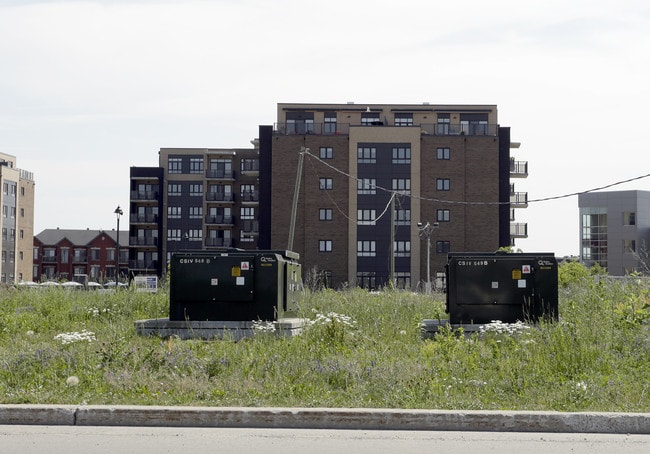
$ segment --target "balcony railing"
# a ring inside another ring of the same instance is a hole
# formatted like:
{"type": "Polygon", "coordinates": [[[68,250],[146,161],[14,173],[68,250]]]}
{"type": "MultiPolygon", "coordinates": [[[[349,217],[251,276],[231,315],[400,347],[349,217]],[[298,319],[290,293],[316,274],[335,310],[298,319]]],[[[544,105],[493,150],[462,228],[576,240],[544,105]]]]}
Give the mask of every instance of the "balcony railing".
{"type": "Polygon", "coordinates": [[[510,194],[510,203],[511,207],[518,208],[526,208],[528,205],[527,197],[527,193],[525,192],[515,192],[510,194]]]}
{"type": "Polygon", "coordinates": [[[206,171],[206,178],[211,179],[220,179],[233,180],[234,178],[234,174],[233,170],[227,171],[223,169],[209,169],[207,170],[206,171]]]}
{"type": "Polygon", "coordinates": [[[513,159],[510,160],[510,177],[522,177],[524,178],[528,176],[528,162],[524,161],[516,161],[513,159]]]}
{"type": "Polygon", "coordinates": [[[241,193],[241,201],[244,202],[259,202],[259,191],[245,191],[241,193]]]}
{"type": "Polygon", "coordinates": [[[212,225],[216,224],[225,225],[233,225],[234,221],[232,216],[220,215],[208,215],[205,219],[206,224],[210,224],[212,225]]]}
{"type": "Polygon", "coordinates": [[[511,223],[510,226],[510,236],[514,238],[526,238],[528,237],[527,232],[527,223],[511,223]]]}
{"type": "Polygon", "coordinates": [[[207,238],[206,237],[205,242],[206,247],[231,247],[232,245],[232,239],[228,238],[227,239],[221,238],[207,238]]]}
{"type": "Polygon", "coordinates": [[[259,160],[255,159],[248,159],[250,160],[246,160],[242,161],[241,166],[241,172],[244,173],[252,173],[259,172],[260,168],[259,164],[259,160]]]}
{"type": "Polygon", "coordinates": [[[157,223],[158,221],[158,216],[157,214],[149,213],[142,214],[136,213],[131,213],[130,216],[130,223],[157,223]]]}
{"type": "Polygon", "coordinates": [[[234,197],[232,193],[214,192],[207,192],[206,195],[206,200],[209,201],[228,202],[232,202],[234,201],[234,197]]]}
{"type": "Polygon", "coordinates": [[[156,237],[138,237],[132,236],[129,240],[129,245],[134,246],[157,246],[158,244],[158,238],[156,237]]]}
{"type": "MultiPolygon", "coordinates": [[[[447,123],[431,123],[429,124],[415,124],[407,127],[418,127],[423,135],[450,136],[494,136],[498,135],[498,124],[474,123],[453,124],[447,123]]],[[[338,123],[275,123],[273,132],[277,135],[349,135],[350,126],[363,126],[338,123]]],[[[388,126],[395,127],[395,124],[389,124],[382,121],[379,121],[363,127],[381,127],[388,126]]]]}
{"type": "Polygon", "coordinates": [[[243,220],[242,222],[241,231],[247,234],[255,234],[259,233],[259,221],[255,220],[243,220]]]}
{"type": "Polygon", "coordinates": [[[157,200],[159,196],[159,191],[131,191],[131,200],[139,201],[146,200],[157,200]]]}
{"type": "Polygon", "coordinates": [[[86,263],[88,260],[88,258],[86,254],[82,254],[80,255],[76,255],[72,256],[72,262],[75,263],[86,263]]]}
{"type": "Polygon", "coordinates": [[[142,270],[151,269],[151,270],[156,269],[158,265],[158,261],[156,260],[130,260],[129,263],[129,268],[134,269],[142,270]]]}

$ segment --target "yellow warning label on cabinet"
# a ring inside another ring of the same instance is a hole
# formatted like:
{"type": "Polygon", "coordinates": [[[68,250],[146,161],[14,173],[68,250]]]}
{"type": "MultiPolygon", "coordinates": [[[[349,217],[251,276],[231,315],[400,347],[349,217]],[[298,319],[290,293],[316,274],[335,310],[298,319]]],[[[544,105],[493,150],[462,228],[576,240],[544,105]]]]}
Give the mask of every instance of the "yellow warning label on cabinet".
{"type": "Polygon", "coordinates": [[[519,280],[522,278],[522,274],[521,270],[517,269],[513,269],[512,272],[512,279],[515,280],[519,280]]]}
{"type": "Polygon", "coordinates": [[[231,272],[232,277],[237,277],[241,276],[241,268],[237,266],[233,266],[232,269],[232,274],[231,272]]]}

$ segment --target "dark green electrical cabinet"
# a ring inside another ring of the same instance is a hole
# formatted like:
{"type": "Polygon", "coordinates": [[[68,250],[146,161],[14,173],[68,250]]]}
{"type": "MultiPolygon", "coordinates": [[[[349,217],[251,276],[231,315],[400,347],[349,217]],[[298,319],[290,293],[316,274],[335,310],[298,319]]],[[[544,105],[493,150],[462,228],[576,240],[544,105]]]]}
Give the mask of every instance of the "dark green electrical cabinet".
{"type": "Polygon", "coordinates": [[[223,251],[202,251],[178,253],[172,255],[170,273],[170,321],[232,321],[273,320],[297,316],[299,298],[302,292],[301,267],[298,261],[299,254],[289,251],[269,251],[228,249],[223,251]]]}
{"type": "Polygon", "coordinates": [[[542,318],[556,320],[558,316],[558,265],[554,254],[544,253],[449,253],[446,267],[447,287],[447,306],[450,324],[482,324],[497,320],[506,323],[513,323],[517,321],[528,321],[535,322],[542,318]]]}

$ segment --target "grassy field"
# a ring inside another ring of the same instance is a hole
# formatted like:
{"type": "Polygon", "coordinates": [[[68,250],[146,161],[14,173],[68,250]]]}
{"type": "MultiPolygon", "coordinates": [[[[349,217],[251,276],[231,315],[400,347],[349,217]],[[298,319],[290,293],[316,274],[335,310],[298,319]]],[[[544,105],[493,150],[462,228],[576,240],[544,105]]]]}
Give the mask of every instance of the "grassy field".
{"type": "Polygon", "coordinates": [[[637,280],[595,282],[591,277],[573,276],[560,287],[560,322],[533,327],[488,325],[485,333],[468,337],[448,330],[432,340],[422,340],[419,325],[423,319],[444,316],[444,295],[428,296],[395,290],[374,294],[361,290],[307,292],[301,310],[313,322],[302,336],[281,339],[262,328],[255,337],[238,342],[143,338],[134,334],[134,320],[168,316],[168,295],[164,289],[157,294],[134,293],[128,290],[105,294],[57,289],[31,290],[0,289],[0,403],[123,404],[233,406],[365,407],[460,409],[488,409],[650,412],[650,286],[637,280]]]}

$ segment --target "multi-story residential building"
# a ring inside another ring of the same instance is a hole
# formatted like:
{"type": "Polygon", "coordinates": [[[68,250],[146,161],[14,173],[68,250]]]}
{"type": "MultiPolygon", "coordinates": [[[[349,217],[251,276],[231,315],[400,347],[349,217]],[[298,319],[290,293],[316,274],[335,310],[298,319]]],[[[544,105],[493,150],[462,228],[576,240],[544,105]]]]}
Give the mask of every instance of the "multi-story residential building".
{"type": "Polygon", "coordinates": [[[130,185],[129,230],[128,242],[129,250],[129,267],[131,274],[145,275],[150,274],[163,275],[163,264],[160,259],[162,248],[162,214],[163,186],[164,182],[163,175],[163,169],[159,167],[131,167],[130,172],[130,185]]]}
{"type": "Polygon", "coordinates": [[[16,168],[16,157],[0,152],[0,182],[2,189],[0,196],[0,204],[2,208],[2,215],[0,219],[2,231],[1,248],[0,279],[2,283],[10,283],[26,281],[31,281],[33,277],[32,245],[33,241],[34,207],[35,184],[32,172],[16,168]]]}
{"type": "MultiPolygon", "coordinates": [[[[83,276],[92,281],[98,282],[115,281],[117,259],[116,261],[117,231],[88,230],[45,229],[33,238],[34,281],[51,280],[75,280],[75,276],[83,276]]],[[[127,232],[120,232],[119,265],[119,281],[125,280],[128,276],[128,247],[122,246],[122,238],[128,238],[127,232]]]]}
{"type": "Polygon", "coordinates": [[[648,272],[648,249],[650,245],[650,191],[629,190],[623,191],[596,192],[580,194],[578,199],[580,223],[580,260],[588,266],[596,264],[607,269],[609,275],[620,276],[639,271],[648,272]]]}
{"type": "Polygon", "coordinates": [[[427,268],[435,277],[443,272],[449,251],[492,252],[503,246],[514,245],[514,237],[527,237],[526,224],[514,224],[514,208],[527,206],[527,194],[516,192],[510,178],[527,176],[527,164],[510,157],[510,149],[519,145],[510,141],[510,128],[499,126],[496,105],[364,104],[349,104],[278,104],[276,124],[259,128],[260,174],[259,248],[264,249],[290,248],[299,253],[305,273],[320,275],[329,285],[338,286],[344,283],[371,288],[386,285],[392,278],[399,287],[414,288],[431,277],[426,275],[427,268]],[[294,190],[301,153],[303,158],[293,240],[289,241],[294,190]],[[431,252],[427,260],[427,242],[420,237],[426,224],[437,227],[430,231],[431,252]]]}
{"type": "Polygon", "coordinates": [[[161,148],[159,152],[159,167],[132,167],[131,173],[130,230],[130,265],[132,274],[165,273],[171,254],[183,250],[204,250],[234,247],[245,249],[256,249],[259,232],[258,216],[259,198],[259,155],[257,141],[253,141],[254,147],[249,149],[201,148],[161,148]]]}

